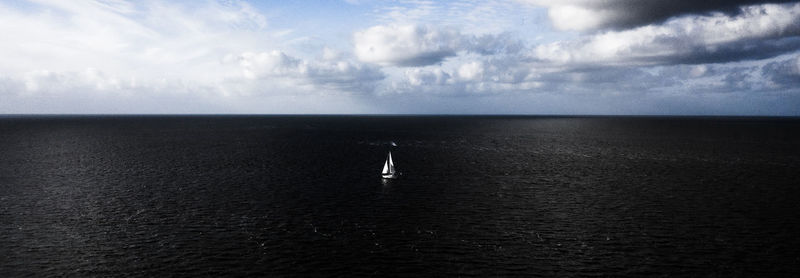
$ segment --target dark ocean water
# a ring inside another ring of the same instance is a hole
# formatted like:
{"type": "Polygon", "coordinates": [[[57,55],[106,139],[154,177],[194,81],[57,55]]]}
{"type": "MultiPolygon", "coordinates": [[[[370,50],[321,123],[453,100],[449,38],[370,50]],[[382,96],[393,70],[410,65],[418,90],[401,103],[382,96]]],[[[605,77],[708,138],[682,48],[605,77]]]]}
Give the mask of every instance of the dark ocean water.
{"type": "Polygon", "coordinates": [[[800,270],[800,119],[770,118],[437,117],[324,117],[230,116],[26,117],[0,116],[0,276],[144,276],[438,276],[585,276],[798,277],[800,270]],[[391,140],[399,145],[392,154],[404,177],[384,184],[378,176],[391,140]]]}

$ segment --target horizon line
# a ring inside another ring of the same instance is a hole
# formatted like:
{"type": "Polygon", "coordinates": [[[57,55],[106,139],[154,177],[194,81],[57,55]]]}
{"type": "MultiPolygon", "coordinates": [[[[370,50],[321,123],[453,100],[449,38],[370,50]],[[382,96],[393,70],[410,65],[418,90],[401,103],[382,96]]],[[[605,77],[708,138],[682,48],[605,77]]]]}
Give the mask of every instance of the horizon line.
{"type": "Polygon", "coordinates": [[[737,117],[758,118],[800,118],[800,115],[770,115],[748,114],[533,114],[511,113],[471,113],[399,113],[395,114],[383,113],[354,113],[350,114],[340,113],[238,113],[24,113],[8,113],[10,114],[0,113],[0,117],[34,117],[38,116],[51,117],[63,116],[68,117],[95,116],[174,116],[178,117],[183,116],[276,116],[299,117],[306,116],[310,117],[321,116],[363,116],[386,117],[434,117],[439,116],[446,117],[451,116],[455,117],[460,116],[509,117],[620,117],[683,117],[687,118],[706,117],[710,118],[717,117],[722,117],[733,118],[737,117]]]}

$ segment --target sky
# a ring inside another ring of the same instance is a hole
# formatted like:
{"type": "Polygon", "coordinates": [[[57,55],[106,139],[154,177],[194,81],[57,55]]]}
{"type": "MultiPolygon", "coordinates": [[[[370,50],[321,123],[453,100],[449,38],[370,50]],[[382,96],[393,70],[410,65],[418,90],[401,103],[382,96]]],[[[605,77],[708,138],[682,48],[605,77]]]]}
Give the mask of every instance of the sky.
{"type": "Polygon", "coordinates": [[[800,1],[580,0],[470,0],[436,1],[415,0],[245,1],[122,1],[0,0],[0,114],[523,114],[600,115],[765,115],[800,116],[800,1]]]}

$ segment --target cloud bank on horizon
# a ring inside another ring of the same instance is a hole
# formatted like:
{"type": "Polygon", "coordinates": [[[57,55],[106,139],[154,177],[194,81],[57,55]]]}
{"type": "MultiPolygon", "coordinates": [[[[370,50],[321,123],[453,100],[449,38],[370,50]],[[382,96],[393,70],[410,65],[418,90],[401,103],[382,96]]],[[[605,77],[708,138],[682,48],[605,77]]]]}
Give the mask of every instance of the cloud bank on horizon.
{"type": "Polygon", "coordinates": [[[0,30],[4,42],[0,47],[0,113],[418,113],[651,114],[800,115],[800,1],[739,1],[586,0],[547,1],[535,0],[499,1],[361,1],[285,3],[234,1],[179,2],[106,0],[90,1],[21,0],[0,3],[0,30]]]}

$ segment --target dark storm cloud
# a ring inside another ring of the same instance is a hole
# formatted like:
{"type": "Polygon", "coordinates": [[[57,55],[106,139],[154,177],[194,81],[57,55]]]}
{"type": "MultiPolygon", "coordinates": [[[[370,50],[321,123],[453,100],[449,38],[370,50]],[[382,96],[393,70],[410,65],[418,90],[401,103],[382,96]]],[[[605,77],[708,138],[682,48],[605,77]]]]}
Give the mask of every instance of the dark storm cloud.
{"type": "Polygon", "coordinates": [[[724,0],[699,1],[695,0],[675,0],[671,1],[659,0],[619,0],[611,2],[607,9],[618,11],[619,15],[616,19],[607,23],[606,27],[621,29],[645,25],[653,23],[660,23],[672,17],[690,14],[707,14],[713,12],[721,12],[731,15],[737,15],[740,11],[741,6],[771,3],[787,3],[796,1],[781,0],[769,1],[745,0],[728,1],[724,0]]]}
{"type": "Polygon", "coordinates": [[[535,4],[549,7],[548,15],[556,28],[567,30],[623,30],[651,24],[661,24],[669,19],[686,15],[708,15],[716,13],[721,13],[730,16],[735,16],[741,13],[743,7],[766,4],[775,4],[790,3],[799,1],[777,0],[767,1],[745,0],[723,1],[719,0],[705,1],[679,0],[672,1],[660,0],[611,0],[601,1],[579,0],[549,1],[541,0],[527,0],[535,4]]]}
{"type": "Polygon", "coordinates": [[[734,16],[740,13],[740,7],[744,6],[774,3],[789,3],[798,1],[780,0],[765,1],[755,0],[736,0],[732,1],[718,0],[705,1],[689,0],[675,0],[671,1],[661,0],[610,0],[608,1],[564,1],[552,6],[565,5],[575,5],[595,12],[600,16],[606,17],[594,28],[603,29],[607,28],[614,29],[626,29],[656,23],[661,23],[670,18],[685,15],[702,15],[719,12],[734,16]]]}

